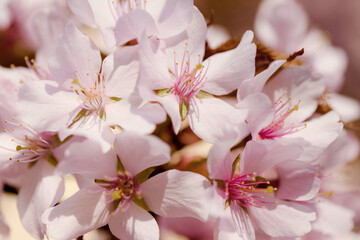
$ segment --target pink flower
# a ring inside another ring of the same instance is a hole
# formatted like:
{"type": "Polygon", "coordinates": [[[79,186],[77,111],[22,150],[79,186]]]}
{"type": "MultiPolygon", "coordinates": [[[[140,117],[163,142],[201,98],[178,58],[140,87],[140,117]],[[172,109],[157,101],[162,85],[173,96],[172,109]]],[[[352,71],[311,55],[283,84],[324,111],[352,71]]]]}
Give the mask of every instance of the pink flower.
{"type": "Polygon", "coordinates": [[[23,118],[32,125],[40,125],[43,129],[58,131],[61,140],[72,134],[82,135],[87,137],[102,138],[104,147],[109,148],[114,138],[108,126],[117,125],[123,128],[146,133],[153,131],[156,123],[162,122],[166,118],[161,107],[156,104],[149,104],[133,94],[138,73],[137,46],[120,48],[114,54],[110,55],[102,62],[100,52],[88,37],[84,36],[73,24],[69,24],[66,28],[63,36],[59,41],[56,54],[50,61],[49,66],[52,75],[55,81],[34,81],[26,82],[20,93],[22,101],[19,108],[23,118]]]}
{"type": "Polygon", "coordinates": [[[138,86],[139,92],[144,99],[159,102],[170,116],[175,133],[178,133],[182,121],[188,116],[190,126],[194,133],[206,141],[213,142],[224,134],[224,128],[236,126],[240,126],[236,131],[243,135],[248,133],[244,123],[245,112],[237,110],[230,105],[212,95],[223,95],[235,90],[242,81],[254,75],[254,70],[255,45],[251,43],[253,36],[251,30],[245,33],[241,42],[235,49],[215,55],[203,61],[206,32],[206,25],[203,17],[199,11],[194,9],[194,17],[186,33],[165,41],[151,41],[144,35],[139,39],[140,49],[140,72],[138,86]],[[165,44],[165,52],[162,50],[165,44]]]}
{"type": "Polygon", "coordinates": [[[315,220],[315,214],[308,200],[312,199],[318,192],[320,185],[315,169],[309,163],[298,160],[302,152],[302,148],[295,144],[278,141],[264,140],[260,142],[252,141],[248,142],[240,157],[235,161],[236,157],[229,150],[234,141],[229,137],[214,145],[209,154],[208,165],[210,176],[216,183],[216,192],[210,206],[214,210],[212,214],[219,217],[219,221],[214,233],[217,237],[223,239],[255,239],[255,229],[270,237],[296,237],[304,235],[311,230],[310,222],[315,220]]]}
{"type": "Polygon", "coordinates": [[[263,139],[271,139],[275,140],[279,139],[295,141],[301,137],[304,144],[304,155],[310,154],[312,159],[317,158],[322,151],[333,141],[337,138],[342,128],[338,114],[332,111],[320,117],[313,116],[318,106],[318,100],[321,96],[324,90],[322,81],[313,74],[307,66],[291,67],[283,69],[265,85],[265,82],[278,67],[280,62],[274,62],[268,69],[259,74],[249,81],[245,81],[239,86],[238,93],[238,107],[249,110],[246,120],[250,128],[253,139],[260,141],[263,139]]]}
{"type": "Polygon", "coordinates": [[[43,132],[39,133],[32,129],[29,125],[12,120],[6,120],[4,132],[1,136],[1,155],[6,158],[2,160],[1,165],[4,165],[6,160],[10,164],[3,170],[6,174],[2,174],[3,177],[17,173],[24,172],[23,181],[19,193],[17,204],[21,221],[26,230],[33,236],[40,239],[44,237],[45,227],[40,218],[44,210],[56,204],[62,196],[64,191],[64,185],[62,177],[53,175],[57,161],[54,155],[54,149],[60,144],[54,132],[43,132]],[[32,167],[27,169],[30,163],[32,167]]]}
{"type": "Polygon", "coordinates": [[[175,217],[184,216],[191,216],[206,220],[207,216],[202,204],[201,197],[205,190],[203,185],[208,181],[203,177],[194,173],[172,170],[157,175],[146,180],[152,171],[152,166],[162,165],[170,160],[170,150],[168,146],[154,136],[144,136],[129,132],[124,132],[116,136],[114,149],[103,154],[97,142],[88,141],[71,145],[68,150],[70,154],[59,166],[58,171],[62,173],[75,173],[89,178],[88,184],[74,195],[57,206],[49,209],[43,214],[43,219],[47,226],[47,234],[58,239],[67,239],[79,236],[91,230],[108,224],[112,233],[120,239],[159,239],[159,230],[156,221],[148,212],[149,208],[157,214],[175,217]],[[143,151],[138,151],[140,146],[143,151]]]}

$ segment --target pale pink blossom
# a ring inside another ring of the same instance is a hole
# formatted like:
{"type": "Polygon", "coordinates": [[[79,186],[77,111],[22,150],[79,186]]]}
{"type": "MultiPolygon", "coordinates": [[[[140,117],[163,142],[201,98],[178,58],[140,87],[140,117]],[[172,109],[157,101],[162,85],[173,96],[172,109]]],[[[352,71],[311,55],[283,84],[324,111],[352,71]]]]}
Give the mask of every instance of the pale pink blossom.
{"type": "Polygon", "coordinates": [[[266,81],[282,62],[281,61],[272,63],[269,68],[248,81],[244,81],[239,87],[238,92],[238,107],[248,109],[248,114],[246,120],[250,128],[253,139],[259,140],[266,139],[284,139],[293,140],[301,138],[305,144],[304,149],[308,149],[303,154],[313,160],[333,141],[337,138],[343,126],[338,115],[334,112],[330,112],[322,116],[316,117],[313,116],[317,108],[319,99],[323,93],[324,89],[323,83],[316,75],[312,74],[310,69],[306,66],[290,67],[282,70],[265,85],[266,81]]]}
{"type": "Polygon", "coordinates": [[[311,231],[311,221],[315,220],[315,214],[309,201],[318,193],[320,182],[316,175],[315,169],[308,163],[298,160],[302,152],[302,148],[295,144],[278,141],[265,140],[260,142],[252,141],[248,142],[239,159],[234,163],[236,157],[229,150],[233,143],[231,139],[224,140],[215,144],[209,154],[208,163],[209,177],[215,180],[216,192],[212,197],[211,209],[215,209],[212,214],[219,217],[219,221],[215,231],[215,239],[256,239],[255,230],[269,237],[299,237],[311,231]]]}
{"type": "Polygon", "coordinates": [[[175,217],[180,216],[195,216],[201,219],[207,219],[207,214],[203,207],[200,196],[205,192],[204,184],[208,181],[198,174],[173,170],[161,173],[147,180],[153,166],[162,165],[170,160],[170,148],[163,142],[153,136],[145,136],[129,132],[124,132],[117,135],[114,145],[114,149],[103,154],[98,143],[88,140],[82,143],[72,144],[69,148],[69,155],[59,164],[58,173],[76,173],[92,179],[74,195],[57,206],[49,209],[43,214],[43,219],[47,226],[47,233],[51,236],[58,239],[67,239],[79,236],[91,230],[108,224],[112,233],[120,239],[159,239],[159,230],[156,221],[148,212],[149,208],[157,214],[175,217]],[[138,151],[140,146],[143,151],[138,151]]]}
{"type": "Polygon", "coordinates": [[[23,118],[32,125],[40,125],[44,129],[58,131],[61,141],[71,134],[75,134],[97,138],[102,138],[104,147],[109,148],[114,137],[109,128],[112,125],[119,125],[123,128],[146,133],[153,131],[156,123],[163,121],[166,117],[161,107],[156,104],[149,104],[133,94],[138,73],[137,46],[120,48],[113,54],[109,56],[102,62],[100,52],[89,38],[80,33],[72,23],[66,27],[64,34],[59,41],[55,56],[49,61],[49,67],[54,81],[29,81],[22,87],[20,95],[22,101],[19,107],[23,118]]]}
{"type": "Polygon", "coordinates": [[[175,133],[179,132],[181,122],[188,117],[190,126],[196,135],[208,142],[213,142],[224,134],[224,128],[231,128],[243,135],[247,134],[247,130],[243,125],[246,112],[237,110],[230,105],[211,95],[225,95],[236,89],[242,81],[254,75],[254,60],[256,47],[252,42],[253,35],[250,30],[245,33],[241,42],[235,49],[214,55],[207,59],[203,60],[206,35],[206,25],[202,15],[198,10],[194,10],[194,18],[184,34],[165,41],[149,39],[144,35],[139,39],[140,47],[140,73],[138,85],[139,93],[147,100],[159,102],[167,112],[171,119],[175,133]]]}

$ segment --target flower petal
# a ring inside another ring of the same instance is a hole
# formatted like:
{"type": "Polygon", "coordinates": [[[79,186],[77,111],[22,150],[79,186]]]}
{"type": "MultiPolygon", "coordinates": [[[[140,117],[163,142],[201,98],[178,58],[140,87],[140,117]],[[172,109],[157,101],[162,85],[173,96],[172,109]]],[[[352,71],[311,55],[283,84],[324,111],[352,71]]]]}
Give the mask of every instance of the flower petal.
{"type": "Polygon", "coordinates": [[[42,220],[47,226],[47,234],[51,237],[58,239],[68,239],[75,238],[107,224],[110,214],[106,201],[105,196],[98,186],[93,185],[84,188],[57,206],[47,209],[42,216],[42,220]]]}
{"type": "Polygon", "coordinates": [[[244,240],[255,240],[255,231],[253,225],[249,216],[237,203],[234,203],[230,205],[231,209],[231,213],[235,228],[236,228],[237,232],[242,238],[244,240]]]}
{"type": "Polygon", "coordinates": [[[20,189],[17,204],[21,221],[26,230],[35,238],[43,240],[46,229],[41,220],[41,216],[46,209],[56,204],[62,196],[64,192],[64,185],[63,178],[59,176],[53,175],[54,167],[49,164],[45,159],[44,159],[37,162],[33,167],[29,169],[24,177],[22,185],[20,189]]]}
{"type": "Polygon", "coordinates": [[[113,177],[117,176],[117,159],[115,154],[112,149],[104,153],[99,145],[100,144],[93,140],[86,140],[81,142],[74,142],[66,149],[65,153],[65,157],[59,164],[56,171],[57,173],[65,175],[66,174],[79,174],[96,179],[102,179],[106,176],[113,177]]]}
{"type": "Polygon", "coordinates": [[[220,53],[214,55],[204,61],[203,65],[208,68],[206,73],[207,79],[204,84],[203,90],[210,93],[217,95],[222,95],[227,94],[234,90],[238,88],[241,82],[245,80],[253,77],[255,73],[255,63],[256,45],[251,43],[254,34],[250,31],[244,33],[243,39],[235,49],[220,53]]]}
{"type": "Polygon", "coordinates": [[[208,218],[208,212],[206,209],[207,205],[205,200],[205,196],[211,187],[211,183],[204,177],[198,174],[190,172],[184,172],[176,170],[169,170],[152,177],[141,185],[141,191],[144,198],[150,209],[159,215],[169,217],[194,217],[204,221],[208,218]]]}
{"type": "Polygon", "coordinates": [[[49,62],[49,68],[54,78],[59,84],[59,85],[69,89],[74,79],[78,79],[80,84],[85,87],[93,87],[93,83],[98,80],[98,74],[101,68],[101,57],[100,52],[92,41],[78,30],[73,23],[69,23],[66,27],[62,36],[59,40],[57,49],[56,50],[56,54],[49,62]]]}
{"type": "Polygon", "coordinates": [[[152,36],[150,35],[156,36],[158,35],[158,31],[156,27],[156,24],[152,16],[148,12],[141,9],[135,9],[125,15],[121,16],[118,20],[116,24],[115,30],[116,44],[120,45],[129,41],[138,38],[145,30],[146,36],[152,36]]]}
{"type": "Polygon", "coordinates": [[[141,239],[158,240],[159,238],[159,229],[158,225],[153,216],[143,209],[132,203],[131,202],[125,212],[120,211],[115,215],[110,217],[109,224],[110,232],[120,239],[125,240],[141,239]]]}
{"type": "Polygon", "coordinates": [[[138,173],[139,173],[143,170],[153,166],[157,166],[161,165],[170,161],[170,149],[168,145],[156,137],[151,135],[146,136],[142,135],[132,132],[123,132],[117,135],[115,140],[114,147],[116,153],[124,166],[125,170],[129,171],[134,177],[138,173]],[[141,148],[141,151],[138,149],[141,148]]]}
{"type": "Polygon", "coordinates": [[[241,110],[235,108],[229,104],[217,98],[195,98],[190,102],[189,115],[189,123],[191,128],[197,136],[208,142],[213,143],[227,135],[230,129],[238,134],[238,139],[241,139],[248,135],[249,131],[245,123],[246,110],[241,110]]]}
{"type": "MultiPolygon", "coordinates": [[[[250,216],[256,226],[258,227],[267,234],[273,237],[296,237],[301,236],[311,231],[311,221],[314,221],[316,217],[314,210],[310,207],[304,204],[294,202],[286,201],[279,201],[279,204],[274,205],[268,205],[264,208],[251,207],[247,208],[250,216]]],[[[275,203],[275,199],[271,202],[275,203]]]]}

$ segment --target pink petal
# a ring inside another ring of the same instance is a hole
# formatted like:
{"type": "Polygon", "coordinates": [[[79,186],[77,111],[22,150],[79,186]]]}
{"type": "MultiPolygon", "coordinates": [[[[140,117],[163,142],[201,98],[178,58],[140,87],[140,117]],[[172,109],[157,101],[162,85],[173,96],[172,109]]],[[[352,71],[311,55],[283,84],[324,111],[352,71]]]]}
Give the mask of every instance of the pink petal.
{"type": "Polygon", "coordinates": [[[280,186],[276,194],[277,198],[284,199],[302,201],[306,201],[311,199],[316,196],[320,189],[320,178],[316,177],[317,173],[315,168],[309,166],[309,163],[305,162],[295,161],[289,161],[284,163],[283,163],[277,168],[280,179],[280,186]]]}
{"type": "Polygon", "coordinates": [[[58,46],[56,50],[56,54],[49,62],[49,68],[55,80],[58,81],[59,85],[70,89],[73,79],[77,78],[82,86],[92,87],[94,82],[98,80],[98,74],[101,68],[101,59],[100,52],[92,41],[78,30],[72,22],[65,27],[63,36],[59,39],[58,46]]]}
{"type": "Polygon", "coordinates": [[[78,237],[90,231],[106,225],[108,222],[110,214],[109,206],[106,202],[105,196],[98,186],[93,185],[82,189],[71,197],[60,204],[54,207],[47,209],[42,216],[42,220],[47,226],[47,234],[51,237],[58,239],[69,239],[78,237]]]}
{"type": "Polygon", "coordinates": [[[101,28],[114,28],[116,20],[114,17],[112,10],[112,4],[107,1],[87,0],[69,0],[69,6],[76,16],[84,23],[92,26],[97,25],[101,28]]]}
{"type": "Polygon", "coordinates": [[[260,92],[261,92],[267,80],[287,61],[285,60],[277,60],[273,62],[272,62],[267,69],[258,74],[254,77],[243,81],[238,88],[237,94],[237,98],[239,102],[244,99],[248,96],[255,93],[260,92]]]}
{"type": "Polygon", "coordinates": [[[246,120],[251,131],[251,133],[254,139],[258,139],[258,134],[261,130],[269,125],[273,121],[275,114],[275,110],[273,109],[273,105],[269,98],[265,94],[258,92],[260,93],[255,93],[251,95],[246,98],[238,105],[242,108],[248,109],[248,114],[246,120]]]}
{"type": "Polygon", "coordinates": [[[138,38],[144,31],[147,36],[158,36],[158,31],[156,27],[156,24],[152,16],[148,12],[141,9],[135,9],[125,15],[121,16],[118,20],[116,24],[115,30],[116,44],[120,45],[129,41],[138,38]]]}
{"type": "Polygon", "coordinates": [[[153,132],[156,128],[156,124],[165,121],[166,117],[166,114],[161,106],[157,104],[140,102],[142,100],[137,97],[133,95],[131,99],[123,99],[116,103],[113,103],[106,106],[106,125],[118,125],[122,128],[126,130],[140,133],[145,134],[149,134],[153,132]]]}
{"type": "Polygon", "coordinates": [[[209,190],[210,192],[211,184],[207,179],[201,175],[190,172],[184,172],[176,170],[169,170],[152,177],[141,185],[141,191],[150,209],[159,215],[169,217],[194,217],[204,221],[208,218],[208,212],[206,209],[207,205],[205,196],[209,190]]]}
{"type": "Polygon", "coordinates": [[[215,226],[214,233],[214,240],[230,240],[239,239],[239,234],[238,234],[233,222],[232,219],[225,218],[221,218],[218,220],[218,224],[215,226]]]}
{"type": "Polygon", "coordinates": [[[138,51],[139,46],[131,46],[125,47],[117,48],[115,52],[105,58],[103,62],[102,68],[102,72],[104,76],[106,83],[106,95],[110,97],[114,97],[125,98],[129,96],[134,91],[136,82],[138,77],[139,66],[138,51]]]}
{"type": "Polygon", "coordinates": [[[324,149],[339,136],[340,132],[344,126],[340,121],[339,115],[332,111],[322,116],[314,119],[313,119],[307,123],[307,127],[299,131],[292,134],[289,134],[285,137],[293,138],[300,137],[311,143],[313,146],[318,147],[324,149]]]}
{"type": "Polygon", "coordinates": [[[204,84],[203,90],[210,93],[217,95],[222,95],[227,94],[234,90],[238,88],[241,82],[245,80],[253,77],[255,73],[255,63],[256,45],[251,43],[253,37],[253,33],[251,31],[247,31],[244,35],[242,40],[239,45],[235,49],[214,55],[204,61],[203,65],[208,68],[206,76],[207,76],[207,80],[204,84]]]}
{"type": "MultiPolygon", "coordinates": [[[[279,204],[273,205],[268,205],[264,208],[251,207],[247,208],[250,216],[254,224],[267,234],[273,237],[296,237],[301,236],[311,231],[311,221],[315,221],[316,215],[313,209],[307,205],[294,202],[286,201],[279,201],[279,204]]],[[[275,202],[275,199],[272,200],[275,202]]]]}
{"type": "Polygon", "coordinates": [[[193,0],[173,0],[169,1],[161,0],[154,1],[150,1],[146,3],[146,8],[148,12],[152,15],[157,23],[157,28],[159,29],[160,37],[165,38],[173,36],[178,34],[187,28],[191,21],[193,17],[193,4],[194,6],[193,0]]]}
{"type": "Polygon", "coordinates": [[[168,65],[167,60],[164,54],[160,49],[160,41],[158,40],[150,39],[143,33],[138,40],[140,48],[139,50],[140,62],[140,67],[139,80],[138,87],[141,95],[143,93],[142,89],[144,89],[151,92],[150,96],[153,97],[154,93],[151,91],[167,88],[171,88],[172,84],[171,78],[168,69],[168,65]]]}
{"type": "Polygon", "coordinates": [[[190,103],[189,112],[189,123],[191,128],[197,136],[208,142],[213,143],[227,135],[230,129],[238,134],[238,139],[244,138],[249,132],[247,127],[245,124],[246,111],[237,109],[225,102],[217,98],[202,98],[204,99],[193,98],[190,103]]]}
{"type": "Polygon", "coordinates": [[[46,209],[56,204],[62,196],[64,192],[64,185],[63,178],[59,176],[53,175],[54,167],[44,160],[39,160],[33,167],[29,169],[24,177],[22,185],[20,189],[17,204],[21,221],[26,230],[35,238],[39,239],[43,239],[46,228],[41,220],[41,216],[46,209]]]}
{"type": "Polygon", "coordinates": [[[237,203],[234,203],[230,205],[233,222],[238,234],[242,237],[243,240],[255,240],[255,231],[253,225],[249,216],[237,203]]]}
{"type": "Polygon", "coordinates": [[[326,98],[327,102],[331,108],[339,114],[342,121],[349,122],[355,121],[359,119],[360,117],[360,104],[358,100],[342,95],[335,93],[327,93],[326,98]]]}
{"type": "Polygon", "coordinates": [[[172,94],[167,96],[161,97],[157,97],[158,102],[161,104],[169,116],[172,122],[174,132],[177,134],[179,132],[181,124],[181,118],[179,110],[179,102],[176,97],[176,96],[172,94]]]}
{"type": "MultiPolygon", "coordinates": [[[[189,61],[190,69],[194,69],[199,63],[200,65],[204,55],[206,36],[206,32],[207,28],[205,20],[203,16],[199,10],[196,7],[192,8],[193,14],[191,23],[187,27],[185,31],[173,37],[165,39],[166,47],[166,53],[168,64],[169,69],[174,73],[174,62],[181,64],[183,57],[187,58],[187,54],[189,54],[190,59],[189,61]]],[[[177,2],[184,1],[182,0],[177,0],[177,2]]],[[[187,0],[183,2],[187,2],[187,0]]]]}
{"type": "Polygon", "coordinates": [[[317,216],[317,220],[312,224],[313,230],[318,231],[324,234],[340,238],[345,235],[351,232],[354,226],[354,215],[355,215],[354,211],[336,204],[322,197],[320,201],[316,203],[317,216]]]}
{"type": "Polygon", "coordinates": [[[255,172],[259,174],[270,168],[288,160],[295,160],[299,157],[302,152],[302,148],[296,144],[293,143],[269,140],[264,140],[257,142],[252,140],[247,143],[243,152],[241,155],[240,164],[240,168],[241,174],[249,174],[255,172]]]}
{"type": "Polygon", "coordinates": [[[117,135],[115,140],[114,147],[116,153],[124,166],[125,170],[129,171],[133,176],[145,169],[154,166],[158,166],[167,163],[170,159],[170,150],[169,146],[158,138],[154,136],[150,135],[146,136],[142,135],[132,132],[122,132],[121,134],[117,135]],[[141,148],[141,151],[138,149],[141,148]]]}
{"type": "Polygon", "coordinates": [[[110,218],[109,223],[110,230],[114,235],[120,239],[125,240],[140,239],[159,240],[159,229],[158,225],[153,216],[143,209],[131,202],[125,212],[120,211],[115,215],[110,218]]]}
{"type": "Polygon", "coordinates": [[[291,100],[294,105],[300,101],[298,110],[293,112],[286,120],[290,123],[299,123],[304,121],[310,117],[314,113],[317,108],[319,99],[324,91],[324,86],[323,81],[318,77],[320,76],[314,74],[309,66],[298,66],[286,68],[279,72],[270,82],[264,86],[264,91],[270,98],[274,103],[278,100],[280,96],[285,94],[291,98],[291,100]]]}
{"type": "Polygon", "coordinates": [[[221,140],[214,144],[209,153],[207,161],[207,166],[209,173],[209,177],[212,179],[226,180],[230,180],[231,178],[232,169],[233,161],[235,160],[230,154],[230,149],[233,145],[235,140],[230,137],[229,138],[225,138],[221,140]]]}
{"type": "Polygon", "coordinates": [[[86,140],[81,142],[74,142],[67,148],[65,153],[65,157],[59,164],[57,168],[56,172],[63,175],[68,174],[79,174],[96,179],[103,179],[104,176],[113,177],[117,176],[117,159],[115,153],[111,148],[108,152],[103,152],[100,146],[96,141],[92,140],[86,140]]]}

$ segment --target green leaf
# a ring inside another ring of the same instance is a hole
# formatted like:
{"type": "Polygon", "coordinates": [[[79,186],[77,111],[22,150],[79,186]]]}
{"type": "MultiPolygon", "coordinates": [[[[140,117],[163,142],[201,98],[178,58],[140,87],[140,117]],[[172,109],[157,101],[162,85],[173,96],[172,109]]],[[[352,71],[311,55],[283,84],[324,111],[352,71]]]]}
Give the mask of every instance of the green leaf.
{"type": "Polygon", "coordinates": [[[211,98],[214,96],[204,91],[200,90],[197,94],[196,97],[200,99],[207,98],[211,98]]]}
{"type": "Polygon", "coordinates": [[[148,168],[144,170],[137,174],[134,178],[137,184],[141,184],[147,180],[152,172],[156,169],[152,167],[151,167],[149,168],[148,168]]]}
{"type": "Polygon", "coordinates": [[[156,94],[161,97],[164,97],[170,94],[171,90],[172,89],[167,88],[166,89],[156,90],[156,94]]]}
{"type": "Polygon", "coordinates": [[[182,122],[183,121],[186,119],[186,118],[188,114],[189,108],[189,103],[185,101],[181,101],[179,105],[179,110],[182,122]]]}
{"type": "Polygon", "coordinates": [[[144,199],[143,197],[139,198],[135,197],[137,196],[132,195],[131,198],[131,199],[135,204],[144,209],[147,211],[151,211],[144,199]]]}
{"type": "Polygon", "coordinates": [[[115,103],[120,101],[121,99],[122,101],[122,98],[114,97],[109,97],[109,102],[111,103],[115,103]]]}

